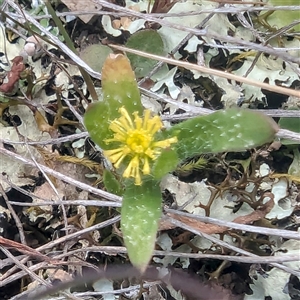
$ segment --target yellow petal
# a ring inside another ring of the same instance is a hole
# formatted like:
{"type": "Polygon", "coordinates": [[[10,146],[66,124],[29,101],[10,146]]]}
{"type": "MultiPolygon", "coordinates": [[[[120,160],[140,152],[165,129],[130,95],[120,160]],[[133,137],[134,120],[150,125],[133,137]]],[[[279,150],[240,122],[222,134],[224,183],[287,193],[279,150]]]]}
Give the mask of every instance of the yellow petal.
{"type": "Polygon", "coordinates": [[[143,169],[142,171],[144,175],[146,175],[150,174],[150,170],[149,161],[148,157],[145,157],[145,159],[143,169]]]}
{"type": "Polygon", "coordinates": [[[138,112],[135,112],[133,113],[134,117],[134,121],[136,130],[141,130],[142,126],[142,121],[143,123],[142,117],[141,119],[138,115],[138,112]]]}
{"type": "MultiPolygon", "coordinates": [[[[153,149],[149,148],[145,151],[145,155],[152,159],[155,159],[157,153],[155,153],[155,151],[153,149]]],[[[160,151],[157,152],[160,153],[160,151]]]]}
{"type": "Polygon", "coordinates": [[[166,148],[171,147],[169,146],[173,143],[176,143],[178,141],[177,138],[178,137],[174,137],[164,140],[156,142],[153,143],[153,147],[164,148],[162,149],[166,148]]]}
{"type": "Polygon", "coordinates": [[[123,120],[122,116],[120,119],[122,119],[122,121],[125,119],[130,127],[133,128],[134,128],[132,120],[127,110],[123,107],[122,106],[119,110],[119,111],[124,118],[123,120]]]}
{"type": "Polygon", "coordinates": [[[117,133],[115,134],[114,134],[113,138],[107,139],[104,140],[105,143],[108,144],[112,142],[117,142],[121,143],[126,144],[126,136],[118,133],[117,133]]]}
{"type": "Polygon", "coordinates": [[[137,166],[138,168],[139,163],[138,156],[136,156],[132,158],[128,165],[123,174],[123,177],[127,178],[132,177],[134,177],[134,170],[137,166]]]}
{"type": "Polygon", "coordinates": [[[119,157],[123,155],[123,147],[121,148],[109,150],[104,150],[103,152],[104,156],[105,156],[110,159],[110,160],[113,164],[117,159],[118,161],[119,157]]]}
{"type": "Polygon", "coordinates": [[[148,121],[147,130],[149,133],[149,134],[153,135],[163,127],[163,125],[159,116],[155,116],[150,120],[148,121]]]}
{"type": "Polygon", "coordinates": [[[135,185],[141,185],[142,184],[141,175],[140,177],[140,172],[138,171],[135,177],[135,185]]]}
{"type": "Polygon", "coordinates": [[[113,141],[118,142],[125,144],[126,142],[127,135],[123,134],[124,135],[117,133],[114,135],[113,141]]]}
{"type": "Polygon", "coordinates": [[[117,169],[120,165],[120,164],[123,160],[128,154],[128,152],[131,152],[125,147],[121,147],[121,148],[109,150],[104,150],[103,153],[114,165],[117,169]]]}
{"type": "Polygon", "coordinates": [[[124,128],[123,124],[117,120],[113,120],[115,121],[112,121],[109,127],[109,129],[116,133],[123,135],[126,135],[126,128],[124,128]]]}
{"type": "Polygon", "coordinates": [[[141,180],[139,166],[139,158],[140,157],[136,156],[132,158],[128,166],[125,170],[123,174],[123,177],[126,178],[132,177],[135,178],[135,184],[137,185],[141,185],[141,180]]]}
{"type": "Polygon", "coordinates": [[[145,110],[144,115],[143,125],[143,129],[147,131],[147,127],[150,121],[150,112],[151,114],[150,110],[145,110]]]}

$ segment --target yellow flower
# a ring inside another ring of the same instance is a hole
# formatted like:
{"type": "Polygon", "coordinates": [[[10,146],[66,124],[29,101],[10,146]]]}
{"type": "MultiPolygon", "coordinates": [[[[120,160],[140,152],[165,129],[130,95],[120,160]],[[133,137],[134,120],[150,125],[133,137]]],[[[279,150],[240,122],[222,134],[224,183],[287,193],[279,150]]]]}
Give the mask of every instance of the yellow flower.
{"type": "Polygon", "coordinates": [[[143,119],[138,116],[138,112],[133,112],[133,119],[124,107],[120,107],[119,111],[122,116],[112,121],[109,127],[114,133],[113,138],[104,140],[107,143],[118,142],[121,146],[112,150],[105,150],[104,155],[114,164],[115,168],[119,168],[124,158],[129,157],[130,161],[127,167],[123,173],[123,177],[127,178],[131,177],[135,178],[135,185],[142,185],[140,166],[142,167],[142,173],[146,175],[150,174],[150,165],[149,160],[155,160],[160,154],[162,149],[168,148],[173,143],[177,143],[177,137],[173,137],[162,141],[155,141],[155,135],[163,126],[162,122],[159,116],[150,117],[150,110],[145,110],[144,117],[143,119]]]}

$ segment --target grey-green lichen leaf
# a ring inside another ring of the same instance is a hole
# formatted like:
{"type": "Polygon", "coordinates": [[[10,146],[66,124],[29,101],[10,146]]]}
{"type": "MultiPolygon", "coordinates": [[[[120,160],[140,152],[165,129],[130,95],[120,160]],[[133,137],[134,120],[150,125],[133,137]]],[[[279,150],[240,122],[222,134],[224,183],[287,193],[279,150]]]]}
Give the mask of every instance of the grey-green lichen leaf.
{"type": "Polygon", "coordinates": [[[109,47],[101,44],[94,44],[87,46],[85,49],[80,52],[80,58],[90,66],[94,70],[98,72],[101,72],[104,62],[107,57],[112,51],[109,47]]]}
{"type": "Polygon", "coordinates": [[[0,94],[0,103],[3,103],[11,101],[9,100],[11,99],[9,99],[4,96],[0,94]]]}
{"type": "Polygon", "coordinates": [[[154,249],[159,220],[161,215],[161,205],[162,199],[160,189],[157,181],[153,180],[148,180],[140,186],[136,186],[132,181],[126,187],[126,191],[123,198],[121,213],[121,228],[123,235],[125,246],[126,246],[131,263],[142,272],[145,270],[151,258],[154,249]]]}
{"type": "Polygon", "coordinates": [[[250,110],[236,109],[231,109],[218,111],[206,116],[200,116],[175,125],[167,134],[171,136],[176,135],[178,139],[178,143],[173,147],[176,147],[179,157],[182,159],[202,153],[214,153],[228,151],[241,151],[262,145],[273,140],[278,129],[277,124],[270,118],[260,113],[254,112],[250,110]]]}

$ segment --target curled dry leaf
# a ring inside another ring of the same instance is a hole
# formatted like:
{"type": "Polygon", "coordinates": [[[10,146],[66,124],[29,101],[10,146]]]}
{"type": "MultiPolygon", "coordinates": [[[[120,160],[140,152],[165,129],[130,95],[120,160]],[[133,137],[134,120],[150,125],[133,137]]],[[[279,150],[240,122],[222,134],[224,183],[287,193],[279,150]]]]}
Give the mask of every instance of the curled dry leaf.
{"type": "MultiPolygon", "coordinates": [[[[92,11],[97,11],[101,9],[103,7],[95,2],[96,1],[90,0],[81,1],[73,0],[62,0],[63,3],[68,7],[71,12],[76,11],[76,12],[81,11],[79,12],[92,11]]],[[[93,16],[93,14],[85,14],[81,15],[78,15],[78,16],[84,23],[88,23],[91,19],[93,16]]]]}
{"type": "Polygon", "coordinates": [[[64,282],[72,280],[72,276],[65,271],[61,269],[55,270],[53,270],[49,268],[49,269],[46,270],[47,275],[50,277],[51,277],[52,281],[57,280],[64,282]]]}
{"type": "Polygon", "coordinates": [[[3,85],[0,85],[0,92],[2,92],[6,94],[10,94],[15,92],[15,88],[17,83],[20,78],[20,75],[23,70],[24,72],[25,67],[22,56],[17,56],[12,60],[12,64],[13,63],[10,71],[8,72],[5,81],[7,81],[1,84],[3,85]]]}
{"type": "Polygon", "coordinates": [[[168,11],[180,0],[155,0],[155,1],[152,8],[151,13],[168,13],[168,11]]]}
{"type": "MultiPolygon", "coordinates": [[[[171,213],[167,213],[167,215],[188,225],[204,233],[209,234],[219,234],[224,232],[228,229],[227,227],[203,222],[183,216],[176,215],[171,213]]],[[[239,224],[253,224],[253,222],[263,219],[271,210],[273,208],[274,204],[273,196],[268,193],[271,199],[259,208],[246,216],[242,216],[235,218],[232,222],[239,224]]],[[[164,230],[173,228],[174,226],[170,224],[165,220],[165,222],[160,224],[160,230],[164,230]]]]}

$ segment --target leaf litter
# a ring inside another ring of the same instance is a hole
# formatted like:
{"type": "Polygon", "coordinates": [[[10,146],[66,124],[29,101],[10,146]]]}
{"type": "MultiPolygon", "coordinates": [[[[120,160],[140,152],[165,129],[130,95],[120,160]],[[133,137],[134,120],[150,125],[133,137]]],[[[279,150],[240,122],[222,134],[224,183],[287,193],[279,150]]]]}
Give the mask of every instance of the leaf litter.
{"type": "MultiPolygon", "coordinates": [[[[6,17],[14,13],[18,14],[21,25],[29,14],[41,23],[39,16],[50,18],[42,2],[37,1],[17,9],[11,1],[4,1],[3,7],[6,14],[1,35],[1,126],[2,151],[1,184],[9,200],[19,205],[8,206],[3,194],[0,201],[1,250],[11,241],[20,242],[19,234],[25,234],[28,247],[36,248],[45,246],[55,251],[50,257],[58,270],[52,274],[46,263],[39,264],[26,252],[26,258],[34,265],[26,267],[17,248],[8,248],[24,267],[25,271],[19,271],[6,251],[2,251],[1,257],[6,267],[2,269],[2,298],[19,299],[22,295],[30,299],[34,289],[55,281],[64,282],[78,273],[83,274],[96,266],[117,265],[126,262],[126,257],[120,252],[123,245],[118,223],[109,223],[100,230],[88,232],[72,241],[67,240],[71,234],[104,222],[118,215],[112,200],[110,208],[89,205],[89,199],[96,199],[100,202],[103,198],[56,179],[51,173],[46,175],[38,165],[44,165],[83,183],[102,189],[101,177],[106,164],[99,149],[88,139],[79,140],[72,137],[84,129],[80,118],[91,99],[90,92],[78,68],[79,57],[75,61],[72,54],[58,44],[44,43],[43,39],[52,34],[45,28],[36,32],[42,35],[39,42],[24,46],[30,32],[6,17]],[[16,281],[27,274],[32,276],[23,292],[16,281]],[[47,271],[39,283],[31,272],[38,269],[47,271]],[[64,204],[63,200],[81,201],[82,206],[64,204]],[[23,157],[34,162],[35,168],[26,164],[17,157],[23,157]],[[41,143],[48,140],[51,146],[33,146],[29,142],[41,143]],[[55,138],[69,136],[67,142],[55,143],[55,138]],[[61,237],[61,243],[55,247],[50,242],[61,237]],[[16,292],[8,291],[9,284],[14,284],[16,292]],[[92,170],[99,181],[89,179],[92,170]],[[21,222],[22,228],[16,227],[17,219],[21,222]],[[74,250],[79,256],[74,260],[74,250]],[[42,117],[37,118],[37,111],[42,117]]],[[[222,299],[299,299],[299,293],[299,212],[299,149],[297,143],[273,150],[267,145],[241,153],[207,154],[205,166],[197,169],[194,158],[187,162],[190,166],[188,173],[182,173],[180,165],[175,173],[167,175],[161,184],[165,207],[187,212],[188,217],[167,213],[169,220],[162,220],[157,242],[157,250],[164,250],[163,255],[155,256],[152,264],[171,277],[173,271],[162,267],[171,267],[183,271],[181,281],[187,273],[197,274],[197,281],[219,286],[222,299]],[[239,256],[243,258],[254,254],[266,259],[260,263],[247,263],[209,258],[196,259],[191,254],[239,256]],[[217,239],[216,243],[170,223],[170,218],[179,220],[192,228],[217,239]],[[255,232],[210,223],[209,218],[262,229],[255,232]],[[268,258],[282,258],[291,254],[295,260],[288,262],[268,263],[268,258]],[[295,233],[293,239],[275,233],[279,229],[295,233]],[[195,221],[192,216],[203,216],[206,221],[195,221]],[[257,172],[266,166],[267,172],[257,172]],[[177,257],[167,256],[174,251],[177,257]],[[265,233],[269,227],[273,233],[265,233]]],[[[79,53],[87,46],[116,44],[123,45],[135,33],[147,28],[158,32],[164,43],[164,51],[177,59],[217,69],[275,86],[299,90],[299,40],[294,30],[278,28],[271,17],[269,27],[261,23],[259,10],[264,11],[264,5],[208,1],[155,1],[149,5],[148,1],[85,1],[84,8],[75,1],[63,1],[55,8],[79,53]],[[190,34],[196,25],[203,35],[190,34]],[[165,15],[159,19],[149,12],[165,15]],[[85,16],[82,11],[93,11],[85,16]]],[[[155,64],[151,63],[151,68],[140,66],[141,78],[158,98],[150,98],[151,106],[166,116],[171,127],[174,119],[184,112],[179,106],[166,104],[168,96],[189,106],[192,112],[196,107],[213,110],[238,106],[262,110],[275,109],[284,115],[287,107],[295,108],[287,94],[274,93],[250,84],[241,84],[223,77],[166,65],[155,75],[147,76],[155,64]]],[[[111,280],[97,280],[89,291],[82,287],[66,290],[50,299],[62,297],[96,299],[105,292],[105,299],[120,299],[130,291],[138,291],[134,282],[121,282],[112,276],[111,280]]],[[[155,297],[166,299],[168,293],[176,299],[187,299],[182,284],[175,289],[169,285],[156,285],[155,297]]],[[[151,280],[145,282],[144,299],[149,299],[151,280]]],[[[94,76],[94,87],[101,94],[100,76],[94,76]]],[[[204,299],[195,290],[192,295],[197,299],[204,299]]],[[[85,61],[92,69],[95,64],[85,61]]]]}

